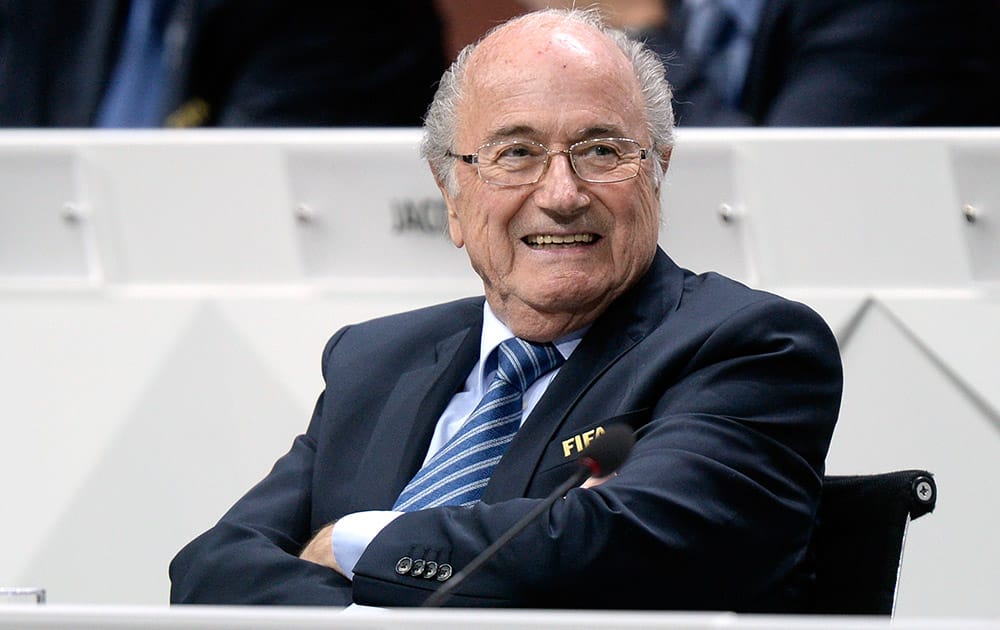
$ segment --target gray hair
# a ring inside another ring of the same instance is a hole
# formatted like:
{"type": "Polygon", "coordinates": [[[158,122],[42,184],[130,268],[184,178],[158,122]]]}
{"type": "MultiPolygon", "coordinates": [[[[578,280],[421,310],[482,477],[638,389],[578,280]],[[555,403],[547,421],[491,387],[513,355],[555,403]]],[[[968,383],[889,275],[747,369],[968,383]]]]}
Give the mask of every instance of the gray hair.
{"type": "Polygon", "coordinates": [[[451,194],[458,192],[454,172],[455,163],[449,153],[453,151],[457,124],[457,110],[466,86],[466,74],[468,63],[473,53],[482,41],[497,31],[518,23],[537,20],[541,17],[556,16],[564,22],[589,25],[604,34],[622,51],[633,67],[645,104],[647,126],[652,143],[651,147],[654,157],[654,181],[658,182],[663,174],[662,161],[673,145],[674,118],[671,103],[671,88],[665,77],[665,67],[658,55],[642,43],[631,38],[622,31],[606,26],[596,9],[546,9],[517,17],[492,29],[476,42],[463,48],[451,66],[443,75],[425,118],[421,154],[428,162],[433,173],[451,194]]]}

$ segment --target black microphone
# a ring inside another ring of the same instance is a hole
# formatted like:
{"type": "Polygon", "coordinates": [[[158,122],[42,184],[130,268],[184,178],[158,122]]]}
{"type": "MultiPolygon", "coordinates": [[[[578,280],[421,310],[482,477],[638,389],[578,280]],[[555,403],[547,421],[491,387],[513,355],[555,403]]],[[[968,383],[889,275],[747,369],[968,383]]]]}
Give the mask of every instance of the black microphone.
{"type": "Polygon", "coordinates": [[[579,465],[574,473],[563,483],[506,531],[495,541],[475,557],[466,567],[454,574],[450,580],[444,583],[422,603],[422,607],[436,607],[442,605],[459,585],[490,559],[518,533],[571,489],[578,486],[589,477],[601,477],[609,475],[617,470],[625,460],[630,452],[635,440],[631,429],[623,424],[615,424],[608,427],[600,437],[593,440],[581,453],[577,461],[579,465]]]}

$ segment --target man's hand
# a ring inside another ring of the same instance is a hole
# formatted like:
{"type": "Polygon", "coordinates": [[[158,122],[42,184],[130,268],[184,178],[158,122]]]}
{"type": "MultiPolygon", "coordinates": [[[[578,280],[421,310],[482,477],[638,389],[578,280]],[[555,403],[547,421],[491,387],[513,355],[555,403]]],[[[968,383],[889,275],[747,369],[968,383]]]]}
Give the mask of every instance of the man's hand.
{"type": "Polygon", "coordinates": [[[332,531],[337,522],[334,522],[320,529],[302,551],[299,556],[302,559],[330,568],[344,576],[343,571],[337,562],[332,549],[332,531]]]}
{"type": "Polygon", "coordinates": [[[590,477],[583,482],[580,487],[583,488],[591,488],[600,485],[605,482],[614,477],[617,476],[617,472],[612,472],[611,474],[606,476],[600,477],[590,477]]]}

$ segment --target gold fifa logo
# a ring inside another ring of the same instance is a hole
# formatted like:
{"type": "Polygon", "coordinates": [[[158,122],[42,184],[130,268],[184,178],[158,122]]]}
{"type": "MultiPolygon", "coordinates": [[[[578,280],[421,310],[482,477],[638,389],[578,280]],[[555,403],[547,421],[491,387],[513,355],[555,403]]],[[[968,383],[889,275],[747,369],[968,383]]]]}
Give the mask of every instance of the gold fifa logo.
{"type": "Polygon", "coordinates": [[[595,428],[562,441],[563,452],[566,459],[574,453],[579,453],[596,438],[604,434],[605,430],[603,427],[599,426],[595,428]]]}

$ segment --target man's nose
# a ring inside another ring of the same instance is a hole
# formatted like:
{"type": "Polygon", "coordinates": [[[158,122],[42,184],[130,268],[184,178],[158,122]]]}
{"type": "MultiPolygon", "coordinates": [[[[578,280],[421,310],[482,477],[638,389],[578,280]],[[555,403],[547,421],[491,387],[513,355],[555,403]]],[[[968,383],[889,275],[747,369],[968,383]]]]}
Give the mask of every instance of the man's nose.
{"type": "Polygon", "coordinates": [[[545,171],[536,186],[535,201],[543,210],[563,214],[576,214],[586,208],[589,203],[589,198],[581,188],[582,181],[575,172],[570,161],[570,156],[566,153],[552,153],[545,171]]]}

